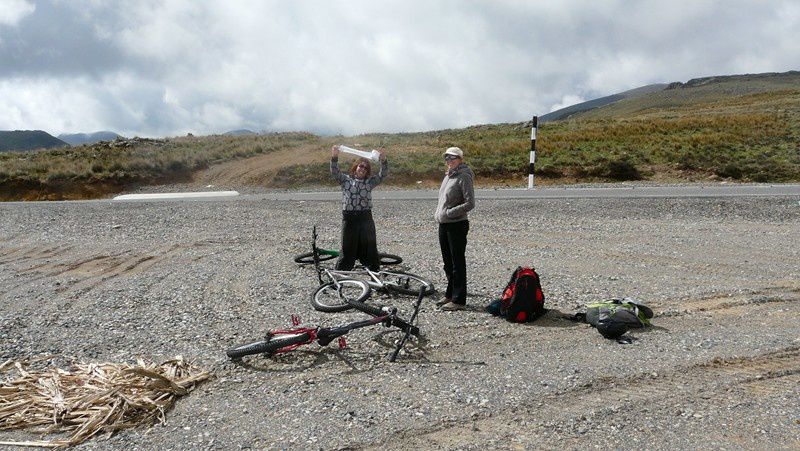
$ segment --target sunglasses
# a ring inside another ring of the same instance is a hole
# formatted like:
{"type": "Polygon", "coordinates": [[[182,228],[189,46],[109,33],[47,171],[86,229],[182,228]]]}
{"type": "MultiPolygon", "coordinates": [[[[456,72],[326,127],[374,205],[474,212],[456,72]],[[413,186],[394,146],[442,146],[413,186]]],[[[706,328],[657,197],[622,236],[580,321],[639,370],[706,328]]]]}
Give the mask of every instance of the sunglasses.
{"type": "Polygon", "coordinates": [[[445,161],[450,161],[455,160],[460,158],[457,156],[448,154],[444,156],[445,161]]]}

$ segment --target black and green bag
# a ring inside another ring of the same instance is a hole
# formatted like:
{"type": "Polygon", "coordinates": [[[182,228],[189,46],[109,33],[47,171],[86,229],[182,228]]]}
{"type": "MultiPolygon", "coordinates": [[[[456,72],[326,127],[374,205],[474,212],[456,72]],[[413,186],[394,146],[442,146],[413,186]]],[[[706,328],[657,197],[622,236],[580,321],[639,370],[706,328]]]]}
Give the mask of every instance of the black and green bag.
{"type": "Polygon", "coordinates": [[[650,320],[654,315],[652,309],[631,298],[626,298],[622,299],[612,299],[588,304],[585,316],[585,321],[590,324],[596,327],[603,336],[611,339],[618,338],[627,332],[630,328],[642,328],[650,325],[650,320]]]}

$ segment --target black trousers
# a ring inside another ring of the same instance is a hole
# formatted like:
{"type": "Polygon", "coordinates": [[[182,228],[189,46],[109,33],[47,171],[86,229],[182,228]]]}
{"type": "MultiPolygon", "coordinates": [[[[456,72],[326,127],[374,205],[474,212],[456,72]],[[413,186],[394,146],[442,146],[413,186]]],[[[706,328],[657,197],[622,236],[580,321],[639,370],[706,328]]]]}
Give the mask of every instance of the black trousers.
{"type": "Polygon", "coordinates": [[[444,269],[448,282],[445,296],[458,304],[466,304],[467,284],[466,264],[465,253],[469,228],[469,221],[465,220],[452,223],[445,223],[439,224],[439,241],[444,265],[444,269]]]}
{"type": "Polygon", "coordinates": [[[357,258],[363,266],[375,271],[379,271],[379,258],[377,249],[376,232],[375,224],[370,210],[364,211],[343,211],[341,247],[341,253],[336,265],[337,270],[352,270],[357,258]]]}

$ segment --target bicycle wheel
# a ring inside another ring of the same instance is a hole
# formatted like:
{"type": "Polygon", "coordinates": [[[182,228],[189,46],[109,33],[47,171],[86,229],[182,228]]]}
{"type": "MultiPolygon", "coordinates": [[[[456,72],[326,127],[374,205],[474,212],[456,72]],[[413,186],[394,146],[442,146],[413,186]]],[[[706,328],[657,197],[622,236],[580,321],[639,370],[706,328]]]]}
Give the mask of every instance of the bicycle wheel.
{"type": "Polygon", "coordinates": [[[244,356],[249,355],[263,353],[271,354],[280,349],[295,344],[307,342],[311,336],[307,332],[292,334],[283,334],[271,336],[266,340],[262,340],[238,346],[231,348],[226,351],[227,356],[232,359],[238,359],[244,356]]]}
{"type": "MultiPolygon", "coordinates": [[[[314,264],[313,252],[306,252],[308,253],[299,254],[294,257],[294,262],[300,264],[314,264]]],[[[319,255],[319,261],[325,261],[330,260],[339,256],[329,251],[320,250],[319,255]]]]}
{"type": "Polygon", "coordinates": [[[316,310],[324,312],[340,312],[352,308],[343,298],[352,299],[362,303],[369,297],[371,288],[362,280],[348,279],[338,281],[341,288],[341,293],[338,292],[336,285],[332,282],[321,285],[313,294],[311,300],[312,305],[316,310]]]}
{"type": "Polygon", "coordinates": [[[402,263],[403,259],[399,256],[392,254],[383,253],[379,253],[380,265],[396,265],[402,263]]]}
{"type": "Polygon", "coordinates": [[[428,295],[434,293],[434,286],[432,282],[420,276],[400,271],[380,271],[379,276],[384,285],[388,290],[410,295],[417,295],[422,287],[424,287],[423,295],[428,295]]]}

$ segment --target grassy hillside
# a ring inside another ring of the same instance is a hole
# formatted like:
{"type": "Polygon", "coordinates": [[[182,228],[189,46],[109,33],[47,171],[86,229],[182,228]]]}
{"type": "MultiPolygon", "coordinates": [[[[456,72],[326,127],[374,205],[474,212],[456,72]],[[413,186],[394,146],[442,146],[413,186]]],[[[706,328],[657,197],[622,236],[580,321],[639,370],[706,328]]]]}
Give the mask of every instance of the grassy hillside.
{"type": "MultiPolygon", "coordinates": [[[[800,72],[708,78],[670,85],[670,89],[629,98],[539,126],[537,138],[537,176],[540,183],[650,179],[664,181],[724,179],[763,182],[800,182],[800,72]]],[[[415,133],[361,135],[353,137],[320,137],[305,133],[288,133],[267,135],[191,137],[162,140],[130,140],[115,148],[109,144],[27,153],[0,153],[0,199],[92,197],[118,191],[131,185],[191,180],[193,173],[233,161],[246,165],[269,161],[274,152],[281,151],[263,175],[232,184],[248,183],[271,187],[333,185],[327,172],[328,148],[335,143],[358,144],[369,149],[384,144],[390,152],[392,173],[386,184],[415,185],[415,181],[440,181],[442,169],[441,152],[452,144],[463,148],[480,185],[522,184],[527,176],[530,124],[524,122],[415,133]],[[294,148],[313,155],[301,164],[289,156],[294,148]]]]}
{"type": "Polygon", "coordinates": [[[0,154],[0,199],[52,199],[96,197],[119,191],[128,186],[190,180],[192,172],[223,161],[245,158],[299,145],[318,138],[306,133],[282,133],[278,134],[240,137],[214,136],[197,138],[189,137],[158,140],[134,138],[129,140],[100,143],[95,145],[30,153],[9,152],[0,154]]]}
{"type": "Polygon", "coordinates": [[[587,175],[603,175],[603,166],[615,161],[627,162],[639,169],[646,176],[676,168],[686,174],[708,174],[740,180],[763,182],[800,181],[800,71],[781,74],[747,75],[698,79],[682,84],[673,84],[670,89],[631,99],[625,99],[611,105],[577,115],[568,122],[554,123],[550,131],[548,145],[559,155],[541,169],[546,172],[550,166],[557,172],[571,166],[578,169],[578,161],[583,161],[583,173],[587,175]]]}
{"type": "MultiPolygon", "coordinates": [[[[756,109],[772,109],[756,95],[771,93],[778,99],[783,95],[800,90],[800,72],[793,71],[785,73],[729,76],[723,77],[710,77],[694,79],[684,83],[672,83],[664,90],[647,95],[623,100],[611,105],[576,115],[574,119],[619,119],[632,116],[641,117],[667,117],[671,115],[682,115],[706,112],[746,114],[753,101],[756,109]]],[[[796,108],[789,99],[786,105],[776,105],[776,108],[796,108]]]]}
{"type": "Polygon", "coordinates": [[[662,90],[666,88],[667,84],[652,84],[616,94],[584,102],[566,107],[543,115],[538,118],[539,123],[543,123],[556,120],[565,119],[576,114],[605,106],[627,98],[633,98],[662,90]]]}
{"type": "MultiPolygon", "coordinates": [[[[749,75],[696,80],[661,91],[634,97],[572,116],[567,120],[549,122],[540,125],[538,132],[536,173],[539,180],[556,182],[654,179],[671,181],[720,179],[725,178],[738,181],[775,182],[800,182],[800,71],[784,74],[749,75]]],[[[530,123],[475,126],[462,129],[422,133],[358,136],[358,141],[368,146],[376,146],[383,141],[387,147],[403,150],[401,154],[393,158],[393,180],[402,183],[440,175],[440,150],[452,145],[458,145],[467,151],[469,163],[484,183],[501,183],[511,180],[523,180],[527,173],[530,123]]],[[[296,168],[294,176],[307,182],[322,176],[296,168]]]]}

